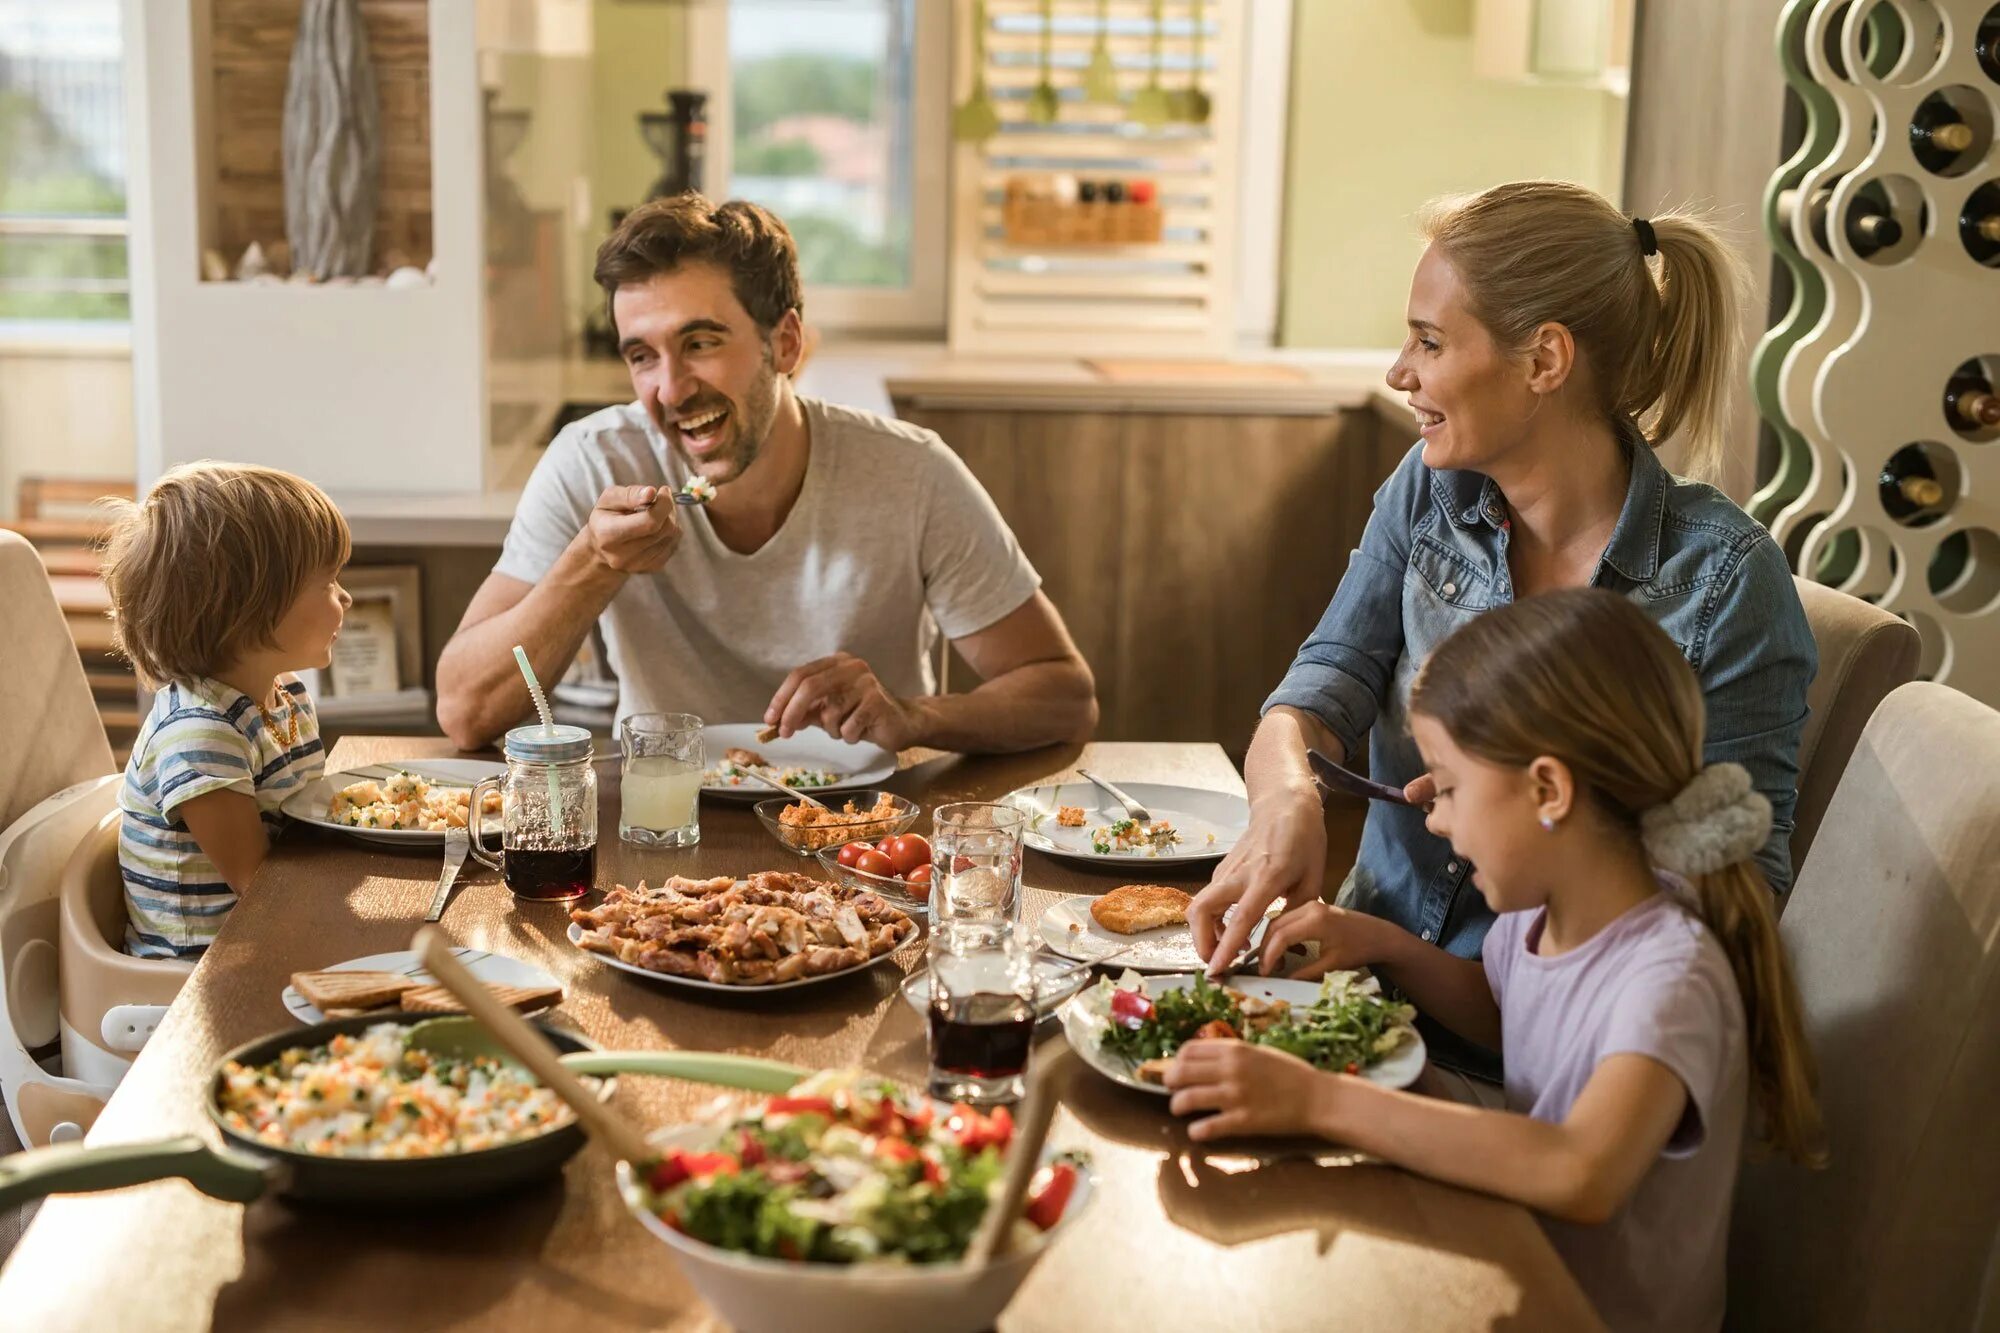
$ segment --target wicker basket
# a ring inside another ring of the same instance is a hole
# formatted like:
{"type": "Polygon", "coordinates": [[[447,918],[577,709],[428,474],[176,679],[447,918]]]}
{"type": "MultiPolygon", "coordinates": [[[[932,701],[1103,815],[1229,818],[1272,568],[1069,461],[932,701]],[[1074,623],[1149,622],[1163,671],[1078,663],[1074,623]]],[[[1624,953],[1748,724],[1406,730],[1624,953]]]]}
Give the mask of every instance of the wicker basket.
{"type": "Polygon", "coordinates": [[[1003,205],[1003,227],[1008,244],[1024,247],[1156,245],[1162,238],[1163,216],[1159,203],[1107,202],[1067,203],[1015,194],[1010,196],[1003,205]]]}

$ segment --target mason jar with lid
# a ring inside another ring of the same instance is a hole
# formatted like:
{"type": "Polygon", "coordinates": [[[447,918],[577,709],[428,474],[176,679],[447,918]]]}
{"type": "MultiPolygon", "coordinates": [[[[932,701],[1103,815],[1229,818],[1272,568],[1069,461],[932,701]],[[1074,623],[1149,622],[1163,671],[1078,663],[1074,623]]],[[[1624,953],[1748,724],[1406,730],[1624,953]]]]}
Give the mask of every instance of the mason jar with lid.
{"type": "Polygon", "coordinates": [[[500,792],[503,828],[501,853],[496,859],[474,838],[471,851],[481,862],[500,871],[509,889],[520,899],[539,902],[571,901],[588,893],[594,887],[599,795],[590,733],[585,728],[563,725],[546,728],[536,723],[508,731],[503,744],[508,767],[504,778],[485,778],[472,789],[472,809],[480,810],[488,790],[500,792]]]}

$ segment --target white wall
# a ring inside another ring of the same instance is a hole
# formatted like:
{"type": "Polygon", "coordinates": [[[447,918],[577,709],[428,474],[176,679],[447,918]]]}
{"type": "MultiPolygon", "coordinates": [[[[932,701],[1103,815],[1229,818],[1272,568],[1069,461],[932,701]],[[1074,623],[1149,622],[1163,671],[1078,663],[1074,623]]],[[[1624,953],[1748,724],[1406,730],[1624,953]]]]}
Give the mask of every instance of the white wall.
{"type": "Polygon", "coordinates": [[[130,359],[122,348],[71,351],[0,347],[0,518],[12,519],[21,476],[98,479],[131,483],[136,471],[130,359]]]}

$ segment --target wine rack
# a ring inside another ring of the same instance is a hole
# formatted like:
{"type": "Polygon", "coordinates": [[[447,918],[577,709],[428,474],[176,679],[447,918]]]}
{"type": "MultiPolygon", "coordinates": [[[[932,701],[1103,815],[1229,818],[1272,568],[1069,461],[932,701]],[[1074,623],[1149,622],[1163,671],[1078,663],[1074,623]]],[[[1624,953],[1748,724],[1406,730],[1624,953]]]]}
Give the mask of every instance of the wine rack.
{"type": "Polygon", "coordinates": [[[1788,0],[1777,27],[1777,55],[1805,115],[1801,146],[1775,172],[1764,197],[1766,235],[1791,279],[1792,302],[1761,340],[1750,362],[1753,396],[1779,444],[1778,466],[1750,503],[1801,573],[1877,603],[1914,623],[1924,641],[1920,672],[2000,705],[2000,146],[2000,4],[1990,0],[1788,0]]]}

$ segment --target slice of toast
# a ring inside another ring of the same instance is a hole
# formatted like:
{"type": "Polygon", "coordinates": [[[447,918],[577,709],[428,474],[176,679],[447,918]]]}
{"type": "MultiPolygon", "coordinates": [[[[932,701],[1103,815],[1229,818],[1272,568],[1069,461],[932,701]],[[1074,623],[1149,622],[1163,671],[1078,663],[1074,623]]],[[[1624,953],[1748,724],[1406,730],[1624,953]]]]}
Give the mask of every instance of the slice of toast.
{"type": "Polygon", "coordinates": [[[327,970],[295,973],[291,978],[292,984],[305,999],[321,1010],[344,1009],[363,1011],[392,1004],[399,995],[420,984],[405,974],[384,971],[327,970]]]}
{"type": "Polygon", "coordinates": [[[1160,885],[1124,885],[1095,899],[1090,908],[1093,919],[1105,929],[1121,934],[1131,934],[1184,922],[1192,897],[1182,890],[1160,885]]]}
{"type": "Polygon", "coordinates": [[[1134,1068],[1134,1075],[1142,1082],[1158,1085],[1164,1084],[1164,1072],[1173,1064],[1173,1057],[1158,1057],[1141,1062],[1134,1068]]]}
{"type": "MultiPolygon", "coordinates": [[[[488,988],[498,1000],[522,1013],[529,1013],[560,1002],[563,993],[560,986],[515,986],[489,983],[488,988]]],[[[403,1011],[421,1013],[464,1013],[464,1006],[454,994],[442,985],[421,985],[402,993],[400,1000],[403,1011]]]]}

